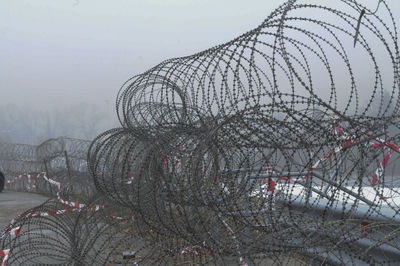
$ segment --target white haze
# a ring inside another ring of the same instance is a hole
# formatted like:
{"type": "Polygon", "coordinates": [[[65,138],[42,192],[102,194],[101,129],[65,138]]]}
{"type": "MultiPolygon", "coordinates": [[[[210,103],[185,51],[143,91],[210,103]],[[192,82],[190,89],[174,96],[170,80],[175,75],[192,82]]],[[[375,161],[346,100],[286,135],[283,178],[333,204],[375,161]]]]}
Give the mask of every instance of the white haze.
{"type": "MultiPolygon", "coordinates": [[[[92,138],[104,130],[117,124],[114,108],[115,97],[122,83],[132,76],[142,72],[168,58],[189,55],[227,41],[257,26],[276,8],[285,1],[281,0],[254,0],[250,1],[236,0],[32,0],[0,0],[0,139],[29,143],[35,143],[44,139],[61,135],[80,138],[92,138]],[[100,122],[91,126],[91,132],[82,129],[91,119],[90,113],[100,122]],[[76,131],[70,127],[80,127],[76,131]]],[[[400,8],[400,1],[391,0],[387,1],[397,12],[400,8]]],[[[373,7],[377,1],[365,1],[373,7]]]]}

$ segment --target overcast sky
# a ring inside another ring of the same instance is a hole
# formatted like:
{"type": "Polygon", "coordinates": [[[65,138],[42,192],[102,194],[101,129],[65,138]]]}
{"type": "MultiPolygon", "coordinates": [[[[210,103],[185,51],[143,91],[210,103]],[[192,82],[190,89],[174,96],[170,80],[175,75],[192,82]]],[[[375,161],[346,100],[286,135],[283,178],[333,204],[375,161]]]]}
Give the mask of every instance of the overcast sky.
{"type": "Polygon", "coordinates": [[[114,102],[118,90],[121,84],[130,77],[144,71],[165,59],[188,55],[227,41],[260,24],[271,11],[282,3],[281,1],[251,0],[253,1],[233,0],[77,0],[0,0],[0,80],[1,104],[12,103],[29,104],[41,109],[45,109],[83,102],[98,103],[106,101],[114,102]]]}
{"type": "MultiPolygon", "coordinates": [[[[83,102],[92,103],[113,103],[121,84],[133,75],[140,73],[168,58],[188,55],[227,41],[257,26],[277,7],[285,1],[281,0],[253,0],[249,1],[239,0],[0,0],[0,80],[1,104],[13,103],[24,104],[47,110],[56,107],[62,107],[83,102]]],[[[396,0],[387,1],[395,8],[394,16],[399,17],[400,1],[396,0]]],[[[364,0],[373,8],[378,1],[364,0]]]]}

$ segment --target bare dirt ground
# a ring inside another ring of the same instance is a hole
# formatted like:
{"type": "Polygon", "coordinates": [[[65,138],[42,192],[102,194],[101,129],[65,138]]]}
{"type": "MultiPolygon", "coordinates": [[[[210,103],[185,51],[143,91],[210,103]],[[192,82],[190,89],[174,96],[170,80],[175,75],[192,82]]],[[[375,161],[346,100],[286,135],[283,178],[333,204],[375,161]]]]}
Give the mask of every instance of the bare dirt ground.
{"type": "Polygon", "coordinates": [[[9,191],[6,190],[0,193],[0,230],[7,226],[11,220],[28,209],[39,205],[46,201],[48,198],[44,196],[38,194],[32,193],[19,192],[9,191]]]}

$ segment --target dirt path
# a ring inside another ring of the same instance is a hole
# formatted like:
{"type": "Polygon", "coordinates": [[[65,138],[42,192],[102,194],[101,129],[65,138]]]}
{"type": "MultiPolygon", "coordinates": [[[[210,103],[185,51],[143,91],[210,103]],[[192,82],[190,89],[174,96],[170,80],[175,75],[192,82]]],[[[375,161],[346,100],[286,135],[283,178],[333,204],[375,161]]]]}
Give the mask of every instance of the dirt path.
{"type": "Polygon", "coordinates": [[[48,199],[44,196],[38,194],[21,192],[8,191],[4,191],[0,193],[0,230],[7,226],[11,220],[26,210],[39,205],[48,199]]]}

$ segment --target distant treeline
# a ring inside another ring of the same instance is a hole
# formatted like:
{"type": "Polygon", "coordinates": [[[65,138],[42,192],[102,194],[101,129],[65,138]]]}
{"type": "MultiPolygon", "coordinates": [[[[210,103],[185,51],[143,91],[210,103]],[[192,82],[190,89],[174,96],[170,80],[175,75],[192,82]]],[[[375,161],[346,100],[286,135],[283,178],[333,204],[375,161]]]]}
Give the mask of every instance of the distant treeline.
{"type": "Polygon", "coordinates": [[[86,139],[92,139],[100,133],[109,128],[114,127],[117,123],[117,119],[115,115],[114,105],[107,103],[101,105],[81,103],[66,107],[46,110],[46,109],[39,110],[29,106],[13,104],[8,104],[0,106],[0,141],[30,144],[37,144],[47,139],[62,136],[68,136],[73,138],[86,139]]]}

